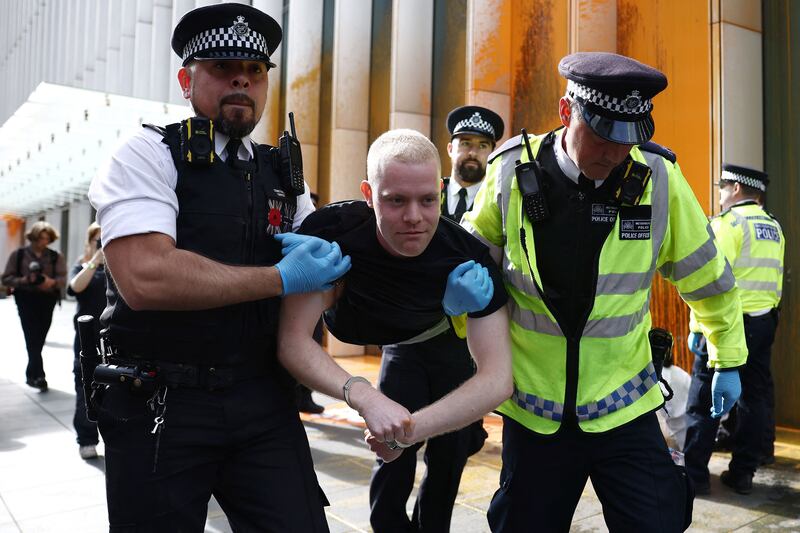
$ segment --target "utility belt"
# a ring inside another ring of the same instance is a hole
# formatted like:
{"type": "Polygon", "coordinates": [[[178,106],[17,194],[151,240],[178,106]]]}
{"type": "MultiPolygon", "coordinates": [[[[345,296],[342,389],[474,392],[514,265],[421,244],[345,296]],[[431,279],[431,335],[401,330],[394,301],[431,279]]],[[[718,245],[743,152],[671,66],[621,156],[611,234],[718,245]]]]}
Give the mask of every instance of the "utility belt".
{"type": "Polygon", "coordinates": [[[156,386],[163,385],[173,388],[197,388],[211,391],[227,388],[238,382],[264,376],[270,372],[266,360],[249,362],[241,365],[228,367],[212,365],[201,365],[161,361],[130,357],[126,358],[114,355],[105,357],[106,363],[98,364],[93,373],[94,383],[102,385],[113,385],[126,384],[130,386],[132,391],[153,391],[156,386]]]}

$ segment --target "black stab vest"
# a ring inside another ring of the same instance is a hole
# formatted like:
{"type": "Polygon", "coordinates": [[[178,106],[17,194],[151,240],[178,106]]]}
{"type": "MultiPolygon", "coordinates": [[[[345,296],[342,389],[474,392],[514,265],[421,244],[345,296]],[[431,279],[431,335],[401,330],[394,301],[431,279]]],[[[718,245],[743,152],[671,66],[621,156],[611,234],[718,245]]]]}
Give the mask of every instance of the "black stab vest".
{"type": "MultiPolygon", "coordinates": [[[[176,246],[228,265],[274,265],[282,258],[281,245],[272,235],[291,231],[297,207],[296,198],[283,189],[269,145],[256,145],[254,160],[247,162],[238,162],[235,170],[219,159],[209,166],[193,166],[181,161],[179,123],[166,126],[163,142],[169,146],[178,175],[176,189],[179,207],[176,246]]],[[[233,366],[275,358],[278,317],[280,298],[273,298],[199,311],[133,311],[126,304],[109,275],[108,280],[108,303],[101,320],[115,348],[124,356],[155,360],[225,366],[233,366]]]]}

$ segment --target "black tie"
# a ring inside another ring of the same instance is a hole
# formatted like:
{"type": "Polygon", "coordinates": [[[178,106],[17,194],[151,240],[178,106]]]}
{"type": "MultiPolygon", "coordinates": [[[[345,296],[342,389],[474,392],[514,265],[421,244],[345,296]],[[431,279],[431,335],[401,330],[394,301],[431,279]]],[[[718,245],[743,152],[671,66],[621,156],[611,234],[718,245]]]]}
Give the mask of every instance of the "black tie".
{"type": "Polygon", "coordinates": [[[240,161],[238,154],[239,148],[242,144],[241,140],[236,138],[231,138],[227,144],[225,149],[226,151],[226,164],[234,169],[236,166],[236,162],[240,161]]]}
{"type": "Polygon", "coordinates": [[[595,189],[595,185],[593,181],[586,177],[581,173],[579,176],[578,184],[581,191],[585,193],[591,193],[595,189]]]}
{"type": "Polygon", "coordinates": [[[461,188],[458,193],[459,197],[453,216],[453,220],[459,223],[463,215],[467,209],[467,191],[465,188],[461,188]]]}

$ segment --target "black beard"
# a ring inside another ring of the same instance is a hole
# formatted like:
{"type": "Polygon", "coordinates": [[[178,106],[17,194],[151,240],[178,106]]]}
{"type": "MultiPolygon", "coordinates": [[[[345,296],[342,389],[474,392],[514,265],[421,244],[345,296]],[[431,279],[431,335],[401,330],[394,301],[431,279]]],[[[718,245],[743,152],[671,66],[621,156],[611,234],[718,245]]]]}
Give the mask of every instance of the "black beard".
{"type": "Polygon", "coordinates": [[[485,176],[486,168],[479,162],[475,160],[466,160],[456,165],[456,175],[461,178],[461,180],[467,183],[472,183],[472,184],[481,182],[485,176]],[[475,162],[478,166],[467,168],[463,165],[467,162],[475,162]]]}
{"type": "Polygon", "coordinates": [[[224,117],[221,112],[214,121],[214,127],[219,131],[227,135],[232,138],[242,139],[254,130],[256,123],[252,120],[245,121],[236,119],[230,120],[224,117]]]}
{"type": "Polygon", "coordinates": [[[214,120],[214,125],[216,129],[232,138],[243,138],[253,131],[256,125],[256,121],[252,119],[250,120],[244,120],[241,111],[237,110],[233,112],[233,116],[226,117],[222,111],[224,104],[229,103],[228,100],[238,100],[245,99],[249,101],[250,106],[254,112],[255,102],[245,96],[239,95],[235,97],[228,96],[222,99],[219,106],[220,111],[218,115],[214,120]]]}

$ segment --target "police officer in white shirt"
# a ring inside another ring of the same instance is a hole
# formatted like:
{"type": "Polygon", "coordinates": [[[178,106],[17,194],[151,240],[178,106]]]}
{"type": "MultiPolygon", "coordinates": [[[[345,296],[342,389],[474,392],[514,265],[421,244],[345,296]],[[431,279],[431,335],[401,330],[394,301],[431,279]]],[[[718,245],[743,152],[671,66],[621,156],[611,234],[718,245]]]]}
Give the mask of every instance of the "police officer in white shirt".
{"type": "MultiPolygon", "coordinates": [[[[291,383],[277,361],[276,333],[281,295],[326,289],[349,269],[349,258],[342,256],[337,244],[291,233],[313,209],[307,187],[284,179],[279,158],[270,146],[254,144],[248,136],[264,111],[272,55],[283,35],[275,19],[248,5],[230,3],[202,7],[186,13],[174,30],[171,47],[184,61],[177,78],[197,117],[183,123],[144,129],[119,148],[91,185],[89,195],[102,226],[109,277],[108,304],[101,318],[106,358],[93,374],[102,394],[95,394],[99,428],[106,446],[106,472],[109,519],[111,531],[203,531],[209,498],[214,495],[236,531],[328,532],[323,506],[327,503],[315,476],[308,443],[293,401],[291,383]]],[[[400,417],[409,415],[400,405],[395,406],[400,417]]]]}
{"type": "Polygon", "coordinates": [[[452,138],[446,147],[452,163],[452,176],[443,178],[443,185],[441,207],[442,215],[459,223],[463,213],[471,209],[475,197],[485,176],[488,157],[503,134],[504,126],[502,118],[494,112],[486,108],[478,106],[462,106],[451,111],[447,118],[447,126],[452,138]]]}

